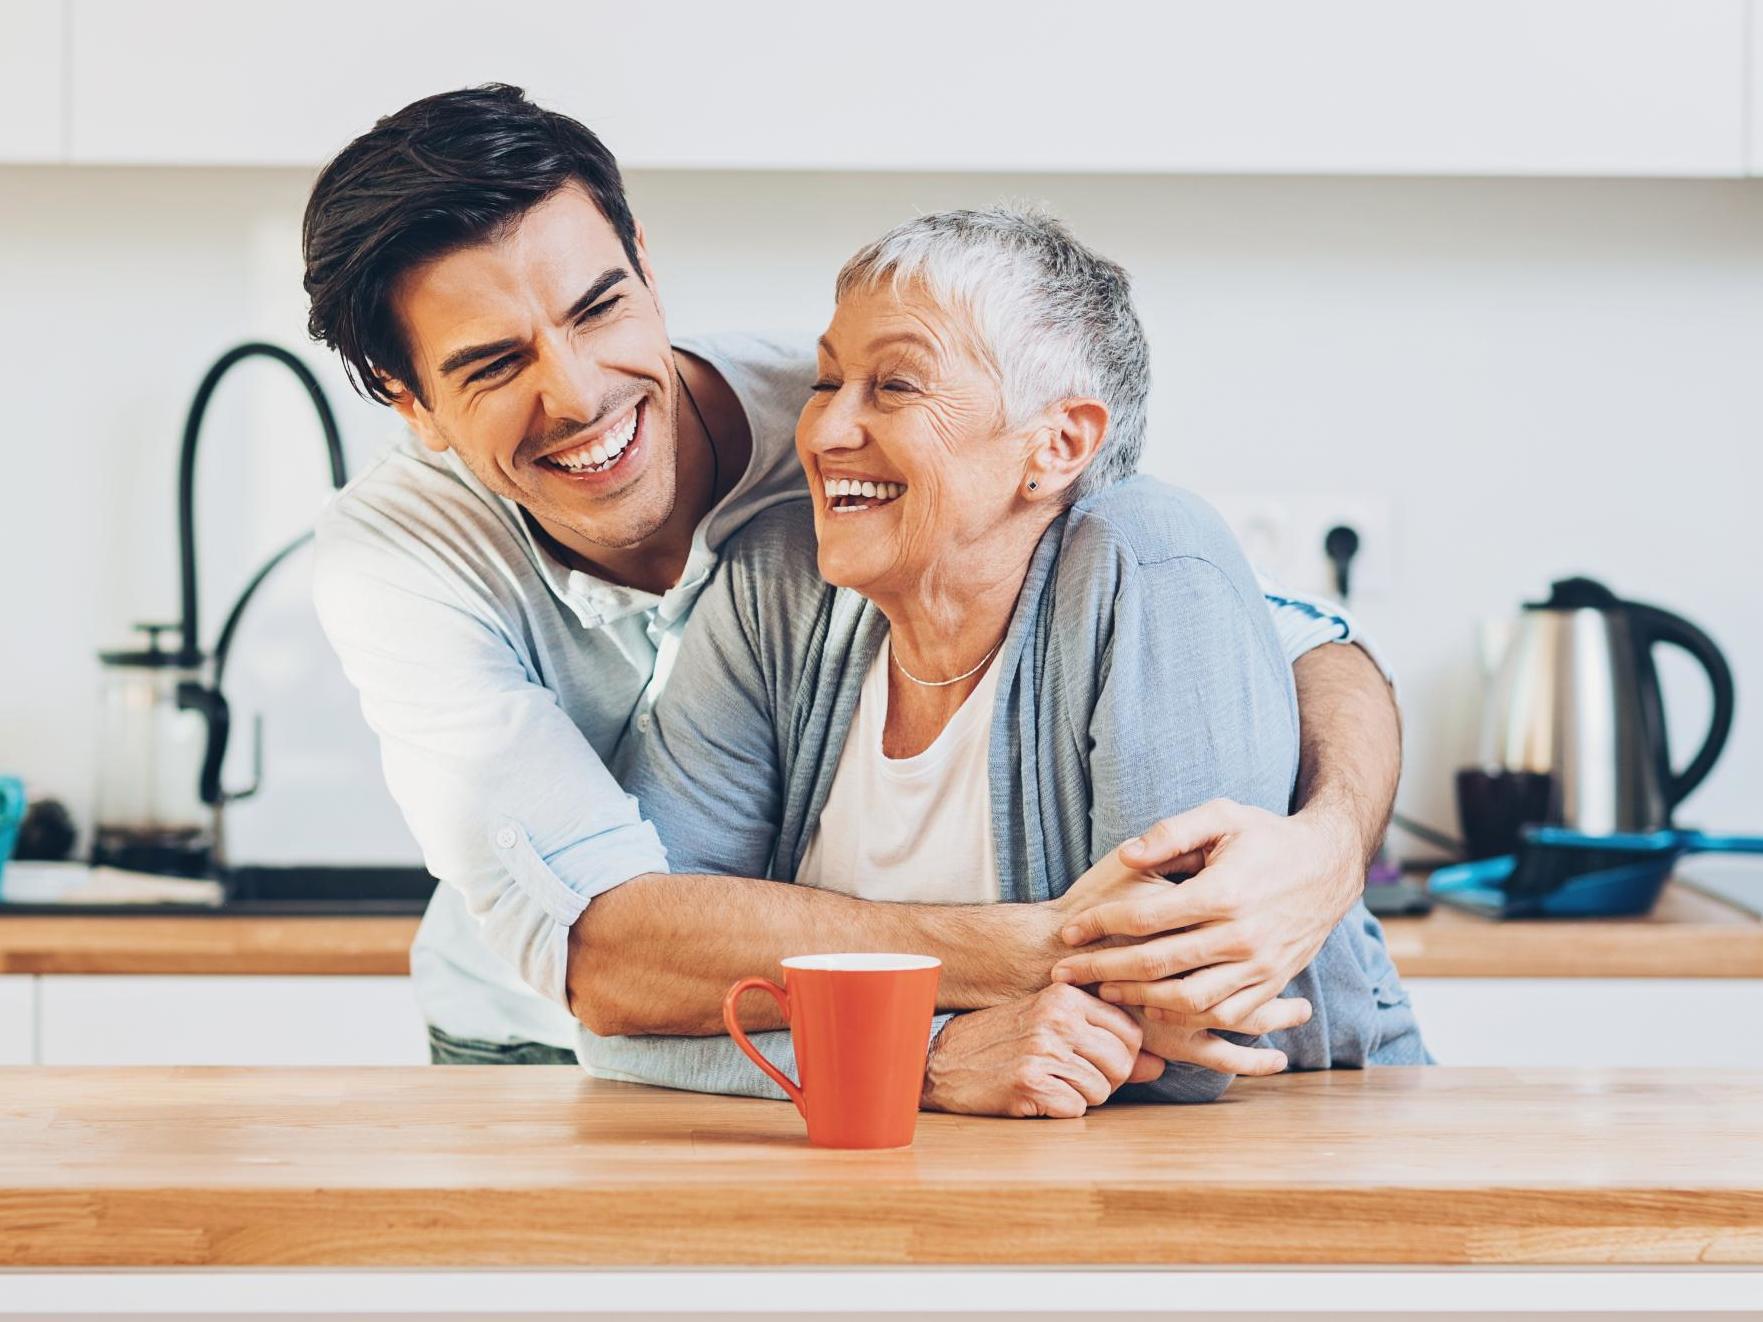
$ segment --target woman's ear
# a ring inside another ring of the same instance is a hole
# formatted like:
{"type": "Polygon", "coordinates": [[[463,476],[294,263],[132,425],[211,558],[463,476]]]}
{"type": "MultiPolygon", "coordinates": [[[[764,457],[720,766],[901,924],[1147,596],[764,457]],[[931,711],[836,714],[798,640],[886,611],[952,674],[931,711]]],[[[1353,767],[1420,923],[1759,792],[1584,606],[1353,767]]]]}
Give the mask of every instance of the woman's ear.
{"type": "Polygon", "coordinates": [[[1109,418],[1107,406],[1094,398],[1075,398],[1063,402],[1049,412],[1031,450],[1025,475],[1023,496],[1030,499],[1048,499],[1062,494],[1075,484],[1094,459],[1105,437],[1109,418]]]}

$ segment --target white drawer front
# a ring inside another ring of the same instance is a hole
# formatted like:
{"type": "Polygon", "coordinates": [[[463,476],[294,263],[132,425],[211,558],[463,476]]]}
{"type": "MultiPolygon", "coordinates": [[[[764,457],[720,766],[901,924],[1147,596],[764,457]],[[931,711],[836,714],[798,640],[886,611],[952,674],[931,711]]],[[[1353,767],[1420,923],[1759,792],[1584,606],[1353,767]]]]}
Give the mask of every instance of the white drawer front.
{"type": "Polygon", "coordinates": [[[40,980],[40,1061],[48,1065],[403,1065],[427,1062],[426,1034],[408,977],[132,976],[44,976],[40,980]]]}
{"type": "Polygon", "coordinates": [[[1457,1066],[1683,1067],[1763,1068],[1763,979],[1406,979],[1427,1044],[1441,1064],[1457,1066]]]}
{"type": "Polygon", "coordinates": [[[0,1065],[27,1065],[33,1063],[36,1013],[35,1005],[36,985],[31,975],[0,975],[0,1065]]]}

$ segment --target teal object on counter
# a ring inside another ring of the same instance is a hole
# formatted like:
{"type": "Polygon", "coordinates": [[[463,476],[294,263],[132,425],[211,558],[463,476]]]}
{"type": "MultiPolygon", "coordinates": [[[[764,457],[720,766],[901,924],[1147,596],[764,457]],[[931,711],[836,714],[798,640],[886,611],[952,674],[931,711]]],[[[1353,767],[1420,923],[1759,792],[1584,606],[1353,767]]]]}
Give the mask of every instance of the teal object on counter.
{"type": "Polygon", "coordinates": [[[1763,853],[1763,837],[1726,836],[1671,829],[1642,834],[1587,835],[1567,828],[1550,826],[1527,830],[1518,853],[1449,866],[1433,872],[1427,888],[1436,899],[1494,918],[1635,916],[1650,911],[1680,858],[1691,853],[1763,853]]]}
{"type": "Polygon", "coordinates": [[[3,876],[6,861],[11,858],[16,843],[19,827],[25,813],[26,799],[24,783],[20,778],[9,776],[0,776],[0,876],[3,876]]]}

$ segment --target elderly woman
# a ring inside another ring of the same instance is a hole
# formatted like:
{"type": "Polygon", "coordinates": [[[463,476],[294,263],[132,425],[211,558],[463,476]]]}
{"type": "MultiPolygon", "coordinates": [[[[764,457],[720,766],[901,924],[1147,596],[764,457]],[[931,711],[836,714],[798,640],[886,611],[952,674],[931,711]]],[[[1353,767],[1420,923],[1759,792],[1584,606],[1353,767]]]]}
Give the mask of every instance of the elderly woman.
{"type": "MultiPolygon", "coordinates": [[[[1000,209],[933,215],[906,223],[861,251],[844,267],[796,442],[813,497],[759,515],[728,545],[722,570],[701,601],[647,739],[626,742],[620,777],[656,823],[676,870],[770,877],[874,899],[967,905],[1054,900],[1078,882],[1099,899],[1171,882],[1128,875],[1109,858],[1117,845],[1163,815],[1220,796],[1284,813],[1293,789],[1298,747],[1293,683],[1252,574],[1222,522],[1196,498],[1133,475],[1144,438],[1148,351],[1123,272],[1041,214],[1000,209]]],[[[1296,1069],[1425,1062],[1427,1055],[1374,918],[1360,908],[1335,930],[1312,965],[1256,1023],[1296,1069]]],[[[1163,1025],[1140,1018],[1145,1056],[1076,1036],[1067,1081],[1077,1113],[1130,1078],[1127,1096],[1204,1101],[1224,1091],[1249,1039],[1218,1040],[1209,1067],[1155,1060],[1163,1025]]],[[[596,1074],[710,1090],[781,1096],[725,1039],[583,1037],[581,1059],[596,1074]]],[[[1014,1109],[980,1076],[1008,1060],[969,1053],[969,1078],[939,1081],[940,1044],[961,1034],[977,1042],[987,1015],[1006,1039],[1006,1006],[937,1021],[925,1102],[965,1110],[1014,1109]]],[[[1075,989],[1057,990],[1101,1032],[1123,1012],[1075,989]]],[[[787,1033],[755,1036],[771,1059],[790,1067],[787,1033]]]]}

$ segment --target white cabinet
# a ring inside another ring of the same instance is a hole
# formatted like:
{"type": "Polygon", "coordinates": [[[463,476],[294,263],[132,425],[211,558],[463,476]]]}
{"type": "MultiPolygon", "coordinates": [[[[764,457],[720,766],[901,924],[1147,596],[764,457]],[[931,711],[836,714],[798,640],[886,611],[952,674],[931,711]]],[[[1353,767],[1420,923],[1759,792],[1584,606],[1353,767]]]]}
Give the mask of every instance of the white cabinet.
{"type": "Polygon", "coordinates": [[[36,1018],[35,979],[28,975],[0,975],[0,1066],[33,1064],[36,1018]]]}
{"type": "Polygon", "coordinates": [[[1343,173],[1738,175],[1744,172],[1746,0],[1168,0],[891,1],[881,8],[782,0],[692,0],[661,6],[598,0],[528,0],[514,22],[466,0],[241,4],[233,0],[81,0],[72,9],[71,159],[84,163],[318,164],[382,115],[420,95],[491,79],[518,83],[598,130],[627,166],[658,167],[1343,173]]]}
{"type": "Polygon", "coordinates": [[[0,0],[0,163],[58,162],[63,157],[65,95],[64,0],[0,0]]]}
{"type": "MultiPolygon", "coordinates": [[[[427,1062],[427,1038],[409,979],[401,977],[139,976],[55,975],[0,977],[0,1064],[91,1065],[401,1065],[427,1062]]],[[[1463,1066],[1659,1067],[1763,1069],[1763,979],[1425,979],[1406,980],[1428,1045],[1441,1064],[1463,1066]]]]}
{"type": "Polygon", "coordinates": [[[1750,175],[1763,175],[1763,0],[1749,0],[1751,7],[1751,19],[1748,29],[1749,44],[1748,57],[1749,93],[1747,100],[1748,121],[1746,139],[1748,154],[1747,170],[1750,175]]]}
{"type": "Polygon", "coordinates": [[[1657,1067],[1763,1069],[1763,979],[1405,979],[1427,1044],[1442,1065],[1460,1066],[1657,1067]]]}
{"type": "Polygon", "coordinates": [[[427,1063],[426,1033],[408,977],[130,976],[63,975],[38,978],[39,1062],[46,1065],[399,1065],[427,1063]]]}

